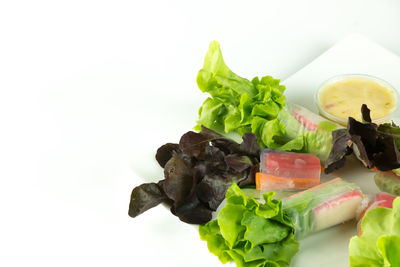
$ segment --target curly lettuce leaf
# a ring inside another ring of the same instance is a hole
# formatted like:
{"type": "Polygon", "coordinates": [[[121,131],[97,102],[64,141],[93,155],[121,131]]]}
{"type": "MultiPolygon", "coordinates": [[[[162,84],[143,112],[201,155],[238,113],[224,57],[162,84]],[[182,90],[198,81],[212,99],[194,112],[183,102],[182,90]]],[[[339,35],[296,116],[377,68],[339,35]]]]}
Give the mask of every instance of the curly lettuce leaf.
{"type": "Polygon", "coordinates": [[[203,125],[214,130],[226,132],[236,131],[242,134],[251,129],[252,120],[256,117],[260,117],[269,120],[276,118],[281,109],[285,106],[286,101],[283,94],[285,87],[279,84],[279,81],[269,76],[258,78],[257,77],[250,81],[235,74],[225,64],[218,42],[214,41],[210,43],[209,49],[204,60],[203,68],[199,72],[197,78],[197,84],[201,91],[211,94],[211,98],[207,98],[199,110],[199,119],[195,128],[200,131],[201,125],[203,125]]]}
{"type": "Polygon", "coordinates": [[[384,172],[378,171],[374,176],[375,183],[380,190],[394,195],[400,195],[400,176],[394,172],[396,170],[393,170],[393,172],[391,171],[384,172]]]}
{"type": "Polygon", "coordinates": [[[224,102],[235,102],[237,99],[237,95],[241,95],[245,93],[252,97],[256,94],[254,86],[250,81],[235,74],[227,67],[222,56],[219,43],[214,41],[209,44],[209,49],[204,60],[204,64],[203,69],[200,70],[197,77],[197,82],[200,89],[204,92],[208,92],[213,98],[217,98],[225,100],[224,102]]]}
{"type": "Polygon", "coordinates": [[[385,266],[389,267],[400,266],[400,255],[397,250],[400,248],[400,196],[394,200],[392,209],[382,207],[378,207],[368,210],[361,223],[362,235],[354,237],[350,240],[349,248],[350,256],[350,267],[356,267],[367,266],[378,267],[385,266]]]}
{"type": "Polygon", "coordinates": [[[285,86],[281,85],[280,81],[270,76],[260,78],[256,77],[250,81],[235,74],[225,65],[218,41],[212,41],[204,61],[204,67],[198,72],[197,83],[202,92],[209,93],[211,97],[207,98],[199,109],[199,119],[194,129],[201,130],[201,125],[222,133],[237,132],[240,136],[249,131],[256,135],[260,146],[288,151],[312,153],[318,156],[323,163],[327,159],[331,148],[331,132],[338,127],[335,123],[321,122],[317,130],[307,130],[291,113],[286,106],[286,99],[284,95],[285,86]]]}
{"type": "Polygon", "coordinates": [[[238,266],[248,267],[253,266],[289,266],[292,258],[298,251],[299,247],[298,243],[294,238],[294,227],[290,217],[283,213],[281,201],[272,198],[275,192],[270,192],[264,195],[265,204],[261,204],[254,199],[245,195],[236,184],[232,184],[226,193],[227,202],[218,215],[217,219],[199,227],[199,231],[201,239],[206,241],[210,252],[217,256],[222,263],[230,261],[235,261],[238,266]]]}

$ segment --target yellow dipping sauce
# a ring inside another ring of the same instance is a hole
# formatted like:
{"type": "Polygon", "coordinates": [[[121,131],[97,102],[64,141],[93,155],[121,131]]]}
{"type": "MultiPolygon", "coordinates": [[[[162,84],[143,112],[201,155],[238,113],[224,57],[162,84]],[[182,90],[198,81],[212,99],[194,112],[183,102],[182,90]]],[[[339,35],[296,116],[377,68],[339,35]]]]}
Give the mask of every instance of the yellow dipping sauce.
{"type": "MultiPolygon", "coordinates": [[[[373,77],[369,78],[361,76],[349,76],[338,80],[335,82],[325,84],[319,91],[317,98],[319,102],[319,108],[331,115],[339,118],[339,120],[346,124],[348,117],[352,117],[359,121],[362,119],[361,112],[361,108],[362,104],[366,104],[371,111],[371,117],[372,121],[381,119],[393,112],[397,104],[397,96],[393,88],[390,87],[376,81],[373,77]]],[[[324,112],[320,112],[325,116],[324,112]]]]}

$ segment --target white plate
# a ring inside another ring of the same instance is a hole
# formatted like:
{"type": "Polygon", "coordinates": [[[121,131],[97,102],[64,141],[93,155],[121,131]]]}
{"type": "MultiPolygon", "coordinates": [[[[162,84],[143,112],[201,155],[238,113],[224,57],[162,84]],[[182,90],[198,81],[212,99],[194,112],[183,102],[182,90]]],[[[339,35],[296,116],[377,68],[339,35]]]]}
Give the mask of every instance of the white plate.
{"type": "MultiPolygon", "coordinates": [[[[399,57],[360,35],[351,35],[335,45],[308,65],[287,79],[283,83],[286,87],[285,95],[288,101],[297,103],[317,113],[317,109],[313,102],[314,93],[319,84],[331,77],[339,74],[352,73],[360,73],[369,74],[384,79],[396,88],[400,88],[400,61],[399,57]]],[[[294,258],[291,266],[297,267],[308,266],[348,266],[348,243],[350,238],[356,234],[356,222],[352,221],[315,234],[300,241],[300,251],[294,258]]],[[[166,262],[166,266],[186,266],[205,266],[223,266],[216,257],[205,256],[207,249],[205,243],[199,240],[197,227],[193,227],[193,239],[188,238],[188,227],[182,222],[174,222],[171,231],[166,235],[159,229],[153,229],[158,234],[153,236],[154,242],[164,242],[168,245],[172,234],[174,242],[180,242],[181,237],[185,252],[172,250],[168,253],[176,253],[177,262],[166,262]],[[196,258],[195,263],[190,263],[193,259],[196,258]]],[[[145,182],[154,181],[153,177],[162,178],[162,170],[154,159],[155,150],[163,143],[158,143],[150,147],[146,146],[140,147],[137,153],[138,157],[132,161],[131,168],[138,176],[143,177],[145,182]]],[[[366,194],[378,193],[378,190],[373,181],[373,172],[363,168],[359,162],[350,159],[345,168],[323,179],[339,176],[349,181],[357,183],[366,194]]],[[[192,116],[197,110],[205,96],[190,102],[197,106],[187,105],[181,108],[183,117],[192,116]]],[[[187,129],[177,133],[173,139],[155,138],[167,142],[178,142],[181,135],[191,129],[187,129]]],[[[170,127],[182,130],[180,126],[171,123],[170,127]]],[[[165,213],[165,217],[173,215],[165,213]]]]}

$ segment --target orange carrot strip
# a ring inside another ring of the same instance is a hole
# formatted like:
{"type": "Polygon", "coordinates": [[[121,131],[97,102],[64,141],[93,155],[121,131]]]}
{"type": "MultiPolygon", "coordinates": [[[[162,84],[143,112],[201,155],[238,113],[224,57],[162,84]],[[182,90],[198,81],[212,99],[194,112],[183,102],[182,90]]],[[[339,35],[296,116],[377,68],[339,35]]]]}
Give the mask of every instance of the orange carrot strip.
{"type": "Polygon", "coordinates": [[[256,175],[256,189],[259,190],[260,190],[261,186],[261,181],[260,183],[261,178],[260,177],[261,173],[257,172],[256,175]]]}
{"type": "Polygon", "coordinates": [[[276,189],[280,187],[282,188],[280,189],[287,189],[306,188],[314,185],[319,183],[319,179],[311,178],[290,178],[279,177],[263,173],[256,173],[256,189],[261,190],[269,190],[276,189]]]}

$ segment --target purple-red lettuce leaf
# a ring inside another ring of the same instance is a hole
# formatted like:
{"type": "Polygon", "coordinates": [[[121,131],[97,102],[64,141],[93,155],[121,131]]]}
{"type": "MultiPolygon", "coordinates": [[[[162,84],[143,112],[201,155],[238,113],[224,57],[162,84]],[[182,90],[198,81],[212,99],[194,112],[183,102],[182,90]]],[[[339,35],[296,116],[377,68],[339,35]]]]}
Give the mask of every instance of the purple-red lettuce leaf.
{"type": "Polygon", "coordinates": [[[179,148],[179,145],[174,143],[167,143],[159,148],[157,151],[156,155],[156,159],[160,166],[164,168],[165,164],[171,159],[174,154],[175,153],[176,153],[180,154],[181,152],[179,148]]]}
{"type": "Polygon", "coordinates": [[[167,200],[167,196],[164,193],[160,184],[154,183],[145,183],[133,189],[131,195],[128,214],[132,217],[135,217],[148,210],[167,200]]]}
{"type": "Polygon", "coordinates": [[[362,117],[362,121],[365,123],[372,123],[371,117],[370,114],[370,110],[367,106],[366,104],[362,104],[361,111],[362,117]]]}
{"type": "Polygon", "coordinates": [[[207,137],[200,133],[196,133],[192,131],[189,131],[182,136],[179,143],[179,147],[182,152],[187,155],[193,157],[203,157],[205,148],[208,146],[209,139],[207,137]]]}
{"type": "Polygon", "coordinates": [[[195,166],[200,165],[204,165],[205,167],[205,171],[203,176],[208,173],[222,172],[226,172],[228,169],[228,167],[224,159],[226,158],[225,153],[218,148],[213,146],[207,146],[205,150],[205,157],[204,161],[197,161],[195,166]]]}
{"type": "Polygon", "coordinates": [[[362,123],[349,116],[347,128],[346,130],[340,129],[333,132],[333,147],[330,155],[328,159],[328,164],[325,165],[326,169],[325,172],[327,173],[342,167],[344,164],[344,156],[350,152],[349,146],[351,145],[355,155],[366,167],[371,168],[375,167],[381,171],[386,171],[399,168],[400,166],[400,154],[399,150],[400,138],[400,128],[393,123],[391,124],[387,123],[379,125],[371,122],[370,111],[366,105],[362,105],[362,123]]]}
{"type": "Polygon", "coordinates": [[[238,172],[242,172],[250,168],[254,164],[248,156],[243,156],[235,154],[231,154],[226,156],[225,156],[224,160],[225,160],[226,165],[231,168],[235,171],[238,172]]]}
{"type": "Polygon", "coordinates": [[[258,169],[260,148],[254,135],[250,133],[244,135],[242,144],[240,144],[217,133],[203,126],[200,133],[188,132],[183,135],[178,145],[169,143],[159,148],[157,152],[156,159],[164,169],[164,179],[157,184],[137,186],[133,191],[133,195],[144,195],[140,198],[132,197],[130,208],[130,215],[137,215],[150,208],[162,202],[168,204],[171,208],[171,212],[185,222],[195,224],[202,224],[210,220],[212,211],[216,210],[224,198],[226,191],[233,182],[241,186],[248,185],[254,185],[255,173],[258,169]]]}
{"type": "Polygon", "coordinates": [[[220,174],[214,173],[216,174],[209,174],[204,177],[197,187],[197,195],[201,201],[207,203],[211,210],[216,210],[223,200],[224,200],[227,189],[234,183],[238,183],[244,180],[248,177],[248,172],[235,173],[233,172],[225,172],[220,174]]]}
{"type": "Polygon", "coordinates": [[[171,208],[171,212],[176,216],[182,221],[191,224],[204,224],[212,219],[212,211],[204,203],[200,201],[195,192],[191,193],[186,199],[186,200],[177,205],[173,205],[171,208]]]}
{"type": "Polygon", "coordinates": [[[176,203],[181,203],[190,193],[194,185],[193,180],[193,176],[191,168],[185,162],[181,157],[177,156],[173,156],[166,164],[164,170],[164,175],[163,190],[165,194],[168,198],[172,200],[176,203]]]}
{"type": "Polygon", "coordinates": [[[376,146],[377,132],[377,125],[372,123],[363,123],[358,121],[351,117],[349,117],[348,121],[348,125],[347,129],[348,129],[350,135],[352,136],[357,135],[355,136],[359,136],[363,139],[361,139],[364,144],[372,149],[376,146]]]}
{"type": "Polygon", "coordinates": [[[373,123],[361,123],[350,117],[348,125],[348,130],[355,147],[354,149],[357,153],[358,158],[369,168],[375,167],[379,170],[384,171],[395,169],[400,167],[400,154],[393,136],[389,134],[378,131],[379,127],[373,123]]]}
{"type": "Polygon", "coordinates": [[[379,170],[384,171],[388,171],[394,169],[396,169],[400,167],[400,153],[396,145],[395,141],[393,137],[389,135],[385,135],[379,134],[378,137],[378,144],[379,144],[383,147],[382,151],[377,152],[373,156],[373,161],[375,165],[379,170]]]}
{"type": "Polygon", "coordinates": [[[330,173],[337,169],[339,169],[343,167],[345,163],[345,156],[346,156],[352,153],[352,149],[350,148],[349,143],[351,137],[347,130],[348,129],[339,129],[332,132],[332,143],[333,143],[331,151],[327,160],[325,163],[325,173],[330,173]]]}
{"type": "Polygon", "coordinates": [[[256,157],[258,157],[260,153],[260,146],[258,145],[257,138],[254,134],[247,132],[242,137],[243,141],[240,145],[240,150],[242,153],[256,157]]]}
{"type": "Polygon", "coordinates": [[[257,172],[259,172],[260,166],[259,168],[259,163],[257,163],[250,168],[249,175],[247,175],[247,178],[242,180],[238,182],[239,187],[252,186],[250,185],[254,186],[255,184],[255,177],[257,172]]]}

